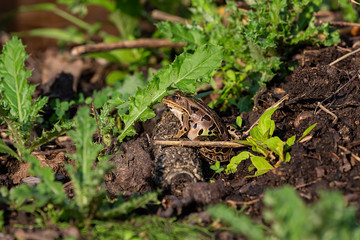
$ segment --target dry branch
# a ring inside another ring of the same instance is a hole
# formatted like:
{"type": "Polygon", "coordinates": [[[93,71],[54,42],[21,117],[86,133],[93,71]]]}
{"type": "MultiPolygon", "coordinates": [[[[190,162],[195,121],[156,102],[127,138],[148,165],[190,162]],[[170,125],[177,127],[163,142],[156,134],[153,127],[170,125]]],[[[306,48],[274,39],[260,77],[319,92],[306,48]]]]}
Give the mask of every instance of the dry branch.
{"type": "Polygon", "coordinates": [[[156,145],[178,146],[185,147],[183,146],[190,147],[214,147],[231,148],[235,148],[246,147],[246,145],[240,144],[235,142],[223,141],[185,141],[167,140],[155,140],[153,143],[156,145]]]}
{"type": "Polygon", "coordinates": [[[186,44],[184,43],[173,43],[168,39],[148,39],[144,38],[144,39],[129,40],[125,40],[116,42],[104,43],[99,43],[95,44],[85,45],[74,47],[71,51],[71,55],[74,56],[79,56],[86,53],[102,52],[109,51],[117,49],[142,48],[149,48],[172,47],[182,47],[186,44]]]}
{"type": "Polygon", "coordinates": [[[189,20],[182,18],[178,16],[173,15],[157,10],[153,10],[151,14],[152,18],[158,20],[163,21],[178,22],[184,24],[186,24],[186,22],[191,22],[191,20],[189,20]]]}

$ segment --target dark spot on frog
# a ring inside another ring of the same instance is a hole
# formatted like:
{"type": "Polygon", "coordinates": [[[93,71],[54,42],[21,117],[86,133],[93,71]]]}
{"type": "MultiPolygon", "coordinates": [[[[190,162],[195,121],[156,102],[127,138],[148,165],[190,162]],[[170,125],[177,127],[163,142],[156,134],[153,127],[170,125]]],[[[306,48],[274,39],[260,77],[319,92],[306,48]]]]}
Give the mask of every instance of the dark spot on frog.
{"type": "Polygon", "coordinates": [[[193,126],[193,129],[196,129],[197,128],[197,124],[196,122],[193,126]]]}
{"type": "Polygon", "coordinates": [[[193,106],[190,107],[193,112],[197,112],[199,109],[197,107],[193,106]]]}
{"type": "Polygon", "coordinates": [[[181,122],[185,121],[184,120],[184,116],[182,114],[181,116],[181,122]]]}
{"type": "Polygon", "coordinates": [[[198,133],[199,136],[203,134],[203,129],[200,129],[200,131],[198,133]]]}
{"type": "Polygon", "coordinates": [[[224,129],[225,128],[221,127],[219,129],[221,133],[224,133],[224,129]]]}
{"type": "Polygon", "coordinates": [[[201,121],[206,120],[206,121],[210,121],[212,119],[207,115],[206,115],[202,117],[201,121]]]}
{"type": "Polygon", "coordinates": [[[220,157],[218,156],[216,156],[216,160],[219,161],[220,161],[220,157]]]}
{"type": "Polygon", "coordinates": [[[214,123],[208,130],[210,131],[214,129],[215,129],[216,125],[214,123]]]}

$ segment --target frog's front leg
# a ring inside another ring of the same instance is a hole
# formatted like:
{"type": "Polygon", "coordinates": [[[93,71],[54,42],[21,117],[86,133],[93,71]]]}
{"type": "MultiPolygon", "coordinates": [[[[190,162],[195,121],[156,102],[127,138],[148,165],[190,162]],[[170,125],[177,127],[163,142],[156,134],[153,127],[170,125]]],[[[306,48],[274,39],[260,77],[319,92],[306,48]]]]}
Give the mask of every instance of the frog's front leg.
{"type": "Polygon", "coordinates": [[[179,119],[180,122],[182,127],[181,128],[177,133],[177,134],[172,137],[173,138],[179,138],[183,136],[183,135],[189,131],[190,125],[189,115],[185,112],[180,111],[176,109],[171,109],[171,110],[175,116],[179,119]]]}
{"type": "Polygon", "coordinates": [[[181,137],[188,132],[190,127],[188,115],[184,114],[184,116],[183,114],[180,120],[182,124],[182,127],[173,138],[179,138],[181,137]]]}

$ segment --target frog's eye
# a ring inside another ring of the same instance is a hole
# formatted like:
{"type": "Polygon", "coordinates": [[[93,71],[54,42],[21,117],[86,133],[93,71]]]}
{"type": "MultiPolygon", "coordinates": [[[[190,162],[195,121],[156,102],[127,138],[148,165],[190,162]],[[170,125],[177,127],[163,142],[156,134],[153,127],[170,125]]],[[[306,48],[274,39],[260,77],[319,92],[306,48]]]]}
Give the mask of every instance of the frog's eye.
{"type": "Polygon", "coordinates": [[[174,100],[179,100],[181,98],[179,96],[175,95],[173,95],[172,98],[174,100]]]}

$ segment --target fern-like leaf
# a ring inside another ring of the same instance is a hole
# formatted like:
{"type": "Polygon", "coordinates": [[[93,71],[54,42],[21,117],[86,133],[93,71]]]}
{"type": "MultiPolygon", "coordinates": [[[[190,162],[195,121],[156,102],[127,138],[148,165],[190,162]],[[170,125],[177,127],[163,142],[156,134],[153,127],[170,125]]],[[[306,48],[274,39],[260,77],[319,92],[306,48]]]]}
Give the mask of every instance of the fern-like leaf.
{"type": "Polygon", "coordinates": [[[25,122],[29,116],[32,100],[31,98],[32,90],[27,83],[26,79],[31,76],[31,71],[27,70],[24,66],[24,61],[28,56],[25,51],[25,49],[21,42],[17,37],[13,37],[12,39],[7,42],[3,49],[3,54],[0,55],[0,76],[3,82],[3,90],[2,95],[9,105],[11,110],[10,109],[10,113],[14,118],[18,118],[20,122],[25,122]]]}
{"type": "Polygon", "coordinates": [[[44,131],[41,136],[42,137],[35,138],[31,143],[30,150],[32,151],[36,149],[38,147],[48,142],[53,140],[58,137],[64,134],[72,128],[72,122],[67,122],[60,125],[59,123],[56,123],[51,131],[44,131]]]}
{"type": "Polygon", "coordinates": [[[67,165],[66,167],[71,177],[74,187],[75,197],[75,201],[79,210],[83,217],[88,217],[91,211],[93,211],[100,206],[104,196],[104,189],[98,189],[103,182],[103,176],[109,168],[109,166],[106,162],[97,164],[97,168],[93,170],[92,168],[99,152],[102,148],[102,146],[93,142],[92,136],[96,129],[95,119],[91,118],[89,114],[89,108],[84,107],[79,109],[76,117],[74,118],[75,122],[75,129],[68,132],[76,146],[76,154],[70,154],[71,158],[75,160],[76,169],[71,165],[67,165]]]}
{"type": "Polygon", "coordinates": [[[20,159],[20,158],[17,153],[8,146],[6,144],[3,140],[0,139],[0,151],[1,153],[5,153],[10,155],[18,159],[19,161],[20,159]]]}
{"type": "Polygon", "coordinates": [[[124,114],[122,117],[125,126],[117,140],[122,141],[126,136],[130,136],[136,133],[133,127],[134,123],[139,120],[144,121],[155,116],[155,114],[149,107],[154,103],[158,101],[167,94],[169,89],[173,88],[177,88],[183,91],[195,91],[198,86],[209,81],[211,72],[220,66],[223,58],[223,51],[222,47],[211,45],[204,45],[196,50],[193,54],[183,53],[177,57],[173,64],[168,66],[162,70],[158,72],[156,76],[152,79],[147,88],[138,89],[135,97],[130,98],[129,114],[124,114]]]}

